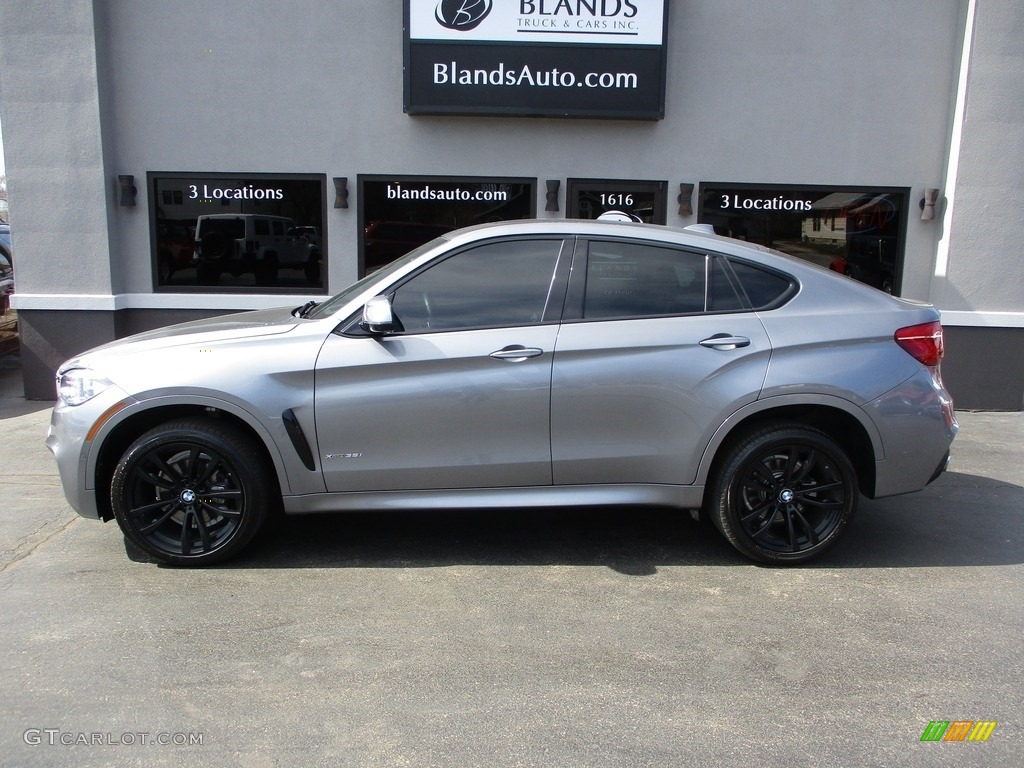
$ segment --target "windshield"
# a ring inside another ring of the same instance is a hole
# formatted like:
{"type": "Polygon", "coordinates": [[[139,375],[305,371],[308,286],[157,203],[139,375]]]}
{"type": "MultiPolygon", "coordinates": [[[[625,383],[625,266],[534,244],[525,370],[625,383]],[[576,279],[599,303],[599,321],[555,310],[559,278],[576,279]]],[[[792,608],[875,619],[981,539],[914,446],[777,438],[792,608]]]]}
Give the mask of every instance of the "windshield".
{"type": "Polygon", "coordinates": [[[369,274],[317,306],[304,316],[313,319],[326,317],[334,313],[353,297],[377,280],[382,279],[397,271],[423,253],[441,244],[446,238],[439,237],[409,252],[404,256],[369,274]]]}

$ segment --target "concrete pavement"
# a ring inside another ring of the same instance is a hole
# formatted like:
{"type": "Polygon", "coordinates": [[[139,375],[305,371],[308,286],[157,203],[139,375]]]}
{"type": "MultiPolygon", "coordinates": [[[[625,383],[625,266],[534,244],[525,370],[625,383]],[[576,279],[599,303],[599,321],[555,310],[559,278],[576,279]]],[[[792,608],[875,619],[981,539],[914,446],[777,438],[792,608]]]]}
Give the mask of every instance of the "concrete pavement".
{"type": "Polygon", "coordinates": [[[1016,766],[1024,747],[1024,413],[963,413],[951,470],[921,494],[864,502],[844,541],[818,564],[793,570],[757,567],[740,558],[717,534],[668,511],[648,510],[350,515],[289,520],[270,529],[243,558],[213,570],[180,570],[131,561],[116,526],[80,519],[65,505],[52,459],[43,444],[50,404],[22,400],[18,373],[0,369],[0,751],[4,765],[665,766],[1016,766]],[[921,734],[935,720],[996,721],[996,728],[984,743],[921,743],[921,734]]]}

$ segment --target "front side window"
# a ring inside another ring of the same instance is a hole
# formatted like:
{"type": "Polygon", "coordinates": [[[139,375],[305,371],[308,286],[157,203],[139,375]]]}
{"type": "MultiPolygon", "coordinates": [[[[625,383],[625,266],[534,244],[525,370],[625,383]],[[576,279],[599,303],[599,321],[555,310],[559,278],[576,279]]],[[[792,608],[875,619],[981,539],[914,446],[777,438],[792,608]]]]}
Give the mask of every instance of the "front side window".
{"type": "Polygon", "coordinates": [[[428,268],[400,286],[392,297],[393,312],[407,334],[495,327],[530,325],[546,321],[545,310],[556,319],[561,298],[551,296],[554,273],[563,240],[531,240],[491,242],[456,254],[428,268]],[[549,301],[557,301],[559,306],[549,308],[549,301]]]}
{"type": "Polygon", "coordinates": [[[706,279],[705,256],[701,254],[644,244],[613,242],[590,242],[583,313],[584,319],[604,319],[661,316],[703,312],[705,308],[706,279]]]}

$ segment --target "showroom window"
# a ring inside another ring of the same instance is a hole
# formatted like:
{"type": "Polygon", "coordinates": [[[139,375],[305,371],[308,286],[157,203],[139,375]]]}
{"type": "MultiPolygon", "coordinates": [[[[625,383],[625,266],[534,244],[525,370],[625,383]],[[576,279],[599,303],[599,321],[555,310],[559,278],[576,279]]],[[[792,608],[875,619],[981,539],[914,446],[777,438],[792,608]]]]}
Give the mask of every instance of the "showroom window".
{"type": "Polygon", "coordinates": [[[358,177],[359,191],[359,213],[361,225],[360,260],[359,276],[373,272],[415,248],[439,236],[458,228],[483,223],[532,218],[536,215],[536,180],[520,178],[406,176],[362,176],[358,177]]]}
{"type": "Polygon", "coordinates": [[[296,174],[148,173],[153,278],[156,291],[187,291],[276,293],[326,291],[327,239],[324,225],[326,175],[296,174]]]}
{"type": "Polygon", "coordinates": [[[597,219],[601,214],[611,211],[620,211],[635,216],[645,223],[666,224],[666,197],[667,181],[646,181],[583,179],[570,178],[567,182],[567,196],[568,218],[597,219]]]}
{"type": "Polygon", "coordinates": [[[758,243],[844,274],[890,293],[900,294],[909,190],[905,188],[763,185],[701,183],[698,222],[712,224],[718,234],[758,243]]]}

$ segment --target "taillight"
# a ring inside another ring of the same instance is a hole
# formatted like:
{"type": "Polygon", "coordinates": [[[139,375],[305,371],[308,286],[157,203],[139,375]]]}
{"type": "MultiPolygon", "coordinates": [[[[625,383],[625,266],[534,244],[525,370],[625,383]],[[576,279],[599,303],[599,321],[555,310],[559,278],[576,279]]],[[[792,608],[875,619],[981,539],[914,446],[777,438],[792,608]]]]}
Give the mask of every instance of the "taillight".
{"type": "Polygon", "coordinates": [[[943,355],[943,331],[939,321],[926,323],[902,328],[896,331],[894,338],[898,345],[924,365],[933,367],[939,365],[943,355]]]}
{"type": "Polygon", "coordinates": [[[246,253],[251,254],[255,253],[255,245],[254,241],[250,240],[246,240],[245,245],[246,253]]]}

